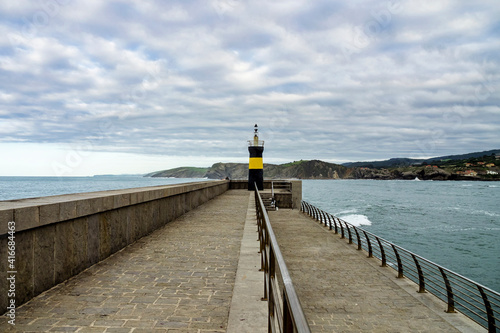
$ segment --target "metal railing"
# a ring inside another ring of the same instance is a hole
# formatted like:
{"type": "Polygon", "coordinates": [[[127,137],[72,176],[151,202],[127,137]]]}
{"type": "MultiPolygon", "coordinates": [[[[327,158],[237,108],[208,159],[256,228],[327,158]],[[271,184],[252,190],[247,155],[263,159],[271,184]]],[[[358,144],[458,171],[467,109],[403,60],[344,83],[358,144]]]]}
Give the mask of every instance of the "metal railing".
{"type": "Polygon", "coordinates": [[[261,259],[261,271],[264,271],[264,296],[262,300],[268,300],[268,332],[287,332],[309,333],[310,329],[304,315],[300,302],[293,286],[292,281],[271,226],[269,218],[260,194],[255,185],[255,195],[257,220],[259,235],[261,259]]]}
{"type": "Polygon", "coordinates": [[[264,145],[264,141],[262,140],[249,140],[247,141],[249,146],[258,146],[263,147],[264,145]]]}
{"type": "Polygon", "coordinates": [[[368,257],[375,257],[381,260],[381,266],[389,266],[397,271],[397,278],[407,277],[418,285],[418,292],[423,293],[427,291],[438,297],[447,304],[446,312],[451,313],[459,311],[487,329],[489,333],[500,331],[500,293],[495,291],[405,249],[328,213],[302,200],[301,210],[327,227],[348,240],[349,244],[356,244],[358,250],[364,250],[368,253],[368,257]]]}

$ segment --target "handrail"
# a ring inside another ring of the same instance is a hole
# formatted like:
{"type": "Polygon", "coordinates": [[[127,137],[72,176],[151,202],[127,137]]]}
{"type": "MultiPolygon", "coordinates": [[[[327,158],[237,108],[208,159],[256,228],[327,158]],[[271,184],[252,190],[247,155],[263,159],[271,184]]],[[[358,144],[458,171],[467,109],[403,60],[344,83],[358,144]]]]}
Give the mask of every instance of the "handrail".
{"type": "Polygon", "coordinates": [[[394,269],[398,272],[397,278],[407,277],[419,286],[418,292],[422,293],[429,291],[447,304],[446,312],[452,313],[456,310],[467,316],[488,330],[489,333],[500,331],[500,293],[486,287],[474,281],[437,264],[416,254],[328,213],[302,200],[301,210],[316,220],[338,233],[337,223],[343,233],[341,238],[345,238],[344,227],[349,233],[349,243],[356,243],[359,250],[363,249],[368,253],[368,257],[373,255],[382,261],[382,266],[386,265],[394,269]],[[351,238],[351,228],[355,231],[357,238],[351,238]],[[334,228],[331,227],[334,222],[334,228]],[[377,245],[373,242],[374,239],[377,245]]]}
{"type": "Polygon", "coordinates": [[[261,259],[261,270],[264,271],[264,296],[262,300],[268,300],[268,332],[283,332],[290,333],[294,332],[303,333],[310,333],[310,329],[304,314],[283,257],[280,250],[274,233],[272,229],[268,215],[257,186],[255,186],[255,195],[257,220],[259,235],[261,259]]]}

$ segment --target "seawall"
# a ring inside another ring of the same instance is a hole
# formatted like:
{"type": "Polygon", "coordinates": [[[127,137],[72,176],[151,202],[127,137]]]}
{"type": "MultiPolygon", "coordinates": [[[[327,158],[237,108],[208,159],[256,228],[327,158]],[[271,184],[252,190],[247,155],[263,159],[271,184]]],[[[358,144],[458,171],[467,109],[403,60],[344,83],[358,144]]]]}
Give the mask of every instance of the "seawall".
{"type": "Polygon", "coordinates": [[[231,182],[223,180],[119,190],[75,194],[7,201],[0,201],[0,280],[5,282],[0,283],[0,313],[4,313],[9,301],[13,298],[9,290],[10,283],[5,283],[8,276],[15,275],[15,305],[19,306],[44,291],[66,280],[180,216],[228,190],[231,182]],[[11,221],[15,222],[14,240],[15,244],[15,259],[11,268],[7,260],[9,247],[8,226],[11,221]],[[16,271],[7,275],[9,271],[16,271]]]}

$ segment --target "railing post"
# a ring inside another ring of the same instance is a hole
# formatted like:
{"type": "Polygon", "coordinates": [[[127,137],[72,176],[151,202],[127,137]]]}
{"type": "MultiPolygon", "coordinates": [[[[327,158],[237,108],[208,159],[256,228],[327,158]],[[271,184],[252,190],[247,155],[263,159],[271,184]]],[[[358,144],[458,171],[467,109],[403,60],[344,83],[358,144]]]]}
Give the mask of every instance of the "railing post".
{"type": "Polygon", "coordinates": [[[382,260],[381,268],[382,267],[386,267],[387,265],[385,253],[384,249],[380,240],[377,236],[376,238],[377,242],[378,242],[381,254],[382,260]]]}
{"type": "Polygon", "coordinates": [[[453,313],[455,312],[454,303],[454,297],[451,285],[449,280],[443,268],[442,267],[438,267],[445,283],[447,294],[447,301],[448,307],[446,312],[449,313],[453,313]]]}
{"type": "Polygon", "coordinates": [[[397,250],[394,244],[391,244],[392,247],[395,254],[398,266],[398,274],[397,278],[404,278],[403,269],[403,267],[401,259],[397,250]]]}
{"type": "Polygon", "coordinates": [[[283,332],[288,333],[293,333],[294,331],[294,327],[292,319],[290,312],[290,308],[287,299],[285,290],[284,289],[282,294],[283,314],[283,332]]]}
{"type": "Polygon", "coordinates": [[[327,213],[328,220],[328,224],[329,230],[332,230],[332,227],[331,214],[327,213]]]}
{"type": "Polygon", "coordinates": [[[356,227],[354,225],[353,227],[356,233],[357,239],[357,246],[358,244],[357,250],[362,250],[362,245],[359,233],[356,227]]]}
{"type": "Polygon", "coordinates": [[[321,219],[322,225],[323,223],[326,227],[327,225],[326,220],[326,216],[324,211],[322,210],[320,210],[321,214],[321,219]]]}
{"type": "Polygon", "coordinates": [[[317,208],[313,206],[314,208],[315,214],[315,218],[318,222],[320,220],[319,213],[319,212],[318,208],[317,208]]]}
{"type": "Polygon", "coordinates": [[[373,252],[370,239],[369,238],[366,232],[366,231],[363,230],[363,232],[365,236],[367,242],[368,248],[368,258],[374,257],[373,256],[373,252]]]}
{"type": "Polygon", "coordinates": [[[419,293],[425,293],[425,284],[423,272],[419,263],[416,257],[413,253],[411,253],[412,257],[413,258],[418,272],[419,282],[419,293]]]}
{"type": "Polygon", "coordinates": [[[339,224],[341,229],[341,239],[345,238],[344,229],[342,225],[342,223],[340,219],[338,219],[339,224]]]}
{"type": "Polygon", "coordinates": [[[486,294],[481,286],[477,285],[479,291],[483,300],[486,310],[488,321],[488,332],[491,333],[495,333],[496,331],[495,319],[494,315],[493,310],[486,294]]]}
{"type": "Polygon", "coordinates": [[[332,219],[334,223],[334,230],[335,234],[338,234],[338,230],[337,223],[336,219],[338,219],[334,216],[332,216],[332,219]]]}
{"type": "Polygon", "coordinates": [[[352,238],[352,236],[350,228],[348,224],[346,223],[345,223],[348,233],[349,242],[347,243],[351,244],[353,243],[352,238]]]}
{"type": "Polygon", "coordinates": [[[268,267],[268,277],[267,281],[268,285],[268,310],[269,308],[268,317],[268,332],[272,332],[272,325],[274,325],[275,309],[275,303],[273,285],[273,281],[275,277],[275,263],[274,252],[271,246],[269,246],[269,255],[270,255],[268,267]]]}
{"type": "MultiPolygon", "coordinates": [[[[274,309],[274,299],[272,290],[270,290],[269,293],[269,298],[267,299],[268,303],[268,332],[272,332],[274,331],[272,326],[274,325],[274,316],[275,318],[274,309]]],[[[271,287],[271,282],[269,282],[269,287],[271,287]]]]}
{"type": "Polygon", "coordinates": [[[264,257],[264,265],[263,269],[264,275],[264,297],[261,299],[266,302],[269,298],[269,267],[268,246],[268,242],[269,242],[267,233],[267,229],[264,229],[264,243],[262,256],[264,257]]]}
{"type": "Polygon", "coordinates": [[[257,217],[258,221],[258,225],[259,239],[258,238],[260,245],[259,252],[261,255],[261,266],[260,271],[264,271],[265,266],[264,265],[265,244],[265,238],[262,220],[263,219],[259,216],[257,217]]]}

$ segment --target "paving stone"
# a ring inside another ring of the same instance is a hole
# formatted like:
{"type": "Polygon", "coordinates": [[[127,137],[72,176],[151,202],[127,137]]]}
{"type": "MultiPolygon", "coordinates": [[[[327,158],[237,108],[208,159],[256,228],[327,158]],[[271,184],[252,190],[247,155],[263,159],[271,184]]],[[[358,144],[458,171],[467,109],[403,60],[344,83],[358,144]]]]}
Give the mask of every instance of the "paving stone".
{"type": "Polygon", "coordinates": [[[44,332],[48,331],[63,332],[197,332],[201,329],[207,332],[225,332],[239,257],[239,252],[248,205],[249,191],[232,190],[181,216],[177,219],[61,284],[43,293],[17,309],[16,318],[18,325],[14,327],[8,324],[5,316],[0,318],[0,332],[44,332]],[[199,328],[195,325],[205,325],[199,328]]]}
{"type": "MultiPolygon", "coordinates": [[[[346,241],[297,210],[281,210],[269,212],[270,220],[282,253],[312,332],[459,332],[456,328],[441,317],[446,305],[436,311],[432,310],[419,301],[396,283],[395,271],[387,267],[382,269],[375,258],[367,258],[366,253],[359,251],[352,245],[348,245],[346,241]]],[[[476,326],[469,332],[484,331],[476,326]]]]}

